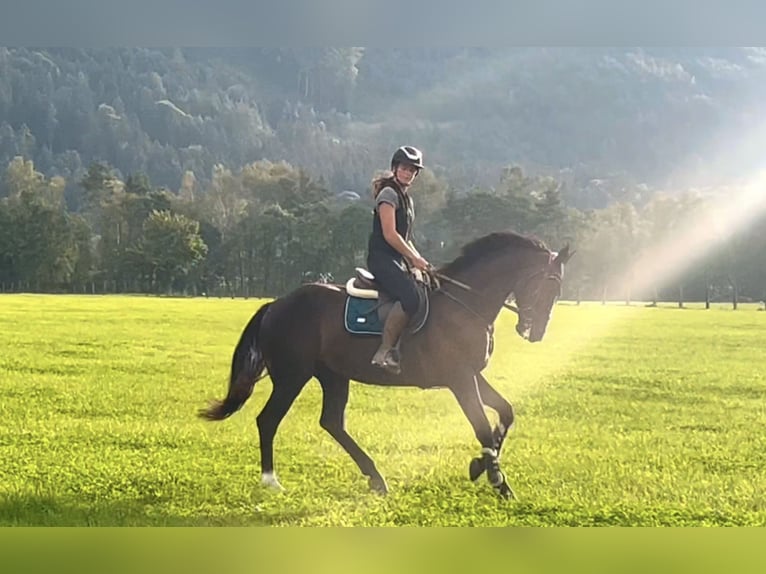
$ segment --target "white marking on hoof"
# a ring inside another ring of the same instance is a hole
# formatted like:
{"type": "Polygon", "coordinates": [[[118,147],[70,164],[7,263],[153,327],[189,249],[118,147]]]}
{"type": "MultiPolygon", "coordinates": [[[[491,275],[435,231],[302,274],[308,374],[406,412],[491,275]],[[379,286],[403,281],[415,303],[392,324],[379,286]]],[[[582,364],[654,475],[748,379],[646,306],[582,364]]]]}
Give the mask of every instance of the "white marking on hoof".
{"type": "Polygon", "coordinates": [[[262,479],[261,481],[262,485],[266,486],[280,492],[285,490],[279,482],[274,472],[266,472],[262,474],[262,479]]]}

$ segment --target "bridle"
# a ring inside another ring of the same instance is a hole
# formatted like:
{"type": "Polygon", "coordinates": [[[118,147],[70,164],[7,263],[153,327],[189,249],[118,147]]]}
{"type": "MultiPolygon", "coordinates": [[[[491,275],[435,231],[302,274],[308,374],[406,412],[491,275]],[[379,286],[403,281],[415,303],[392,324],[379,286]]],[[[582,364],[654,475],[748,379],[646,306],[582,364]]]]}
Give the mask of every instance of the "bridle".
{"type": "MultiPolygon", "coordinates": [[[[517,281],[513,291],[514,293],[518,291],[518,286],[527,284],[534,279],[539,276],[547,273],[546,280],[554,280],[561,284],[562,278],[561,273],[551,268],[553,260],[553,254],[551,254],[548,264],[542,269],[537,270],[517,281]]],[[[520,316],[527,317],[531,315],[539,300],[544,282],[540,282],[531,297],[531,303],[520,308],[506,301],[503,302],[503,307],[511,311],[520,316]]],[[[460,305],[487,325],[487,329],[491,332],[493,322],[474,309],[462,300],[451,293],[443,289],[439,286],[437,289],[449,298],[460,305]]],[[[474,290],[471,286],[456,280],[438,271],[432,269],[427,272],[436,278],[447,282],[472,293],[474,290]]]]}
{"type": "MultiPolygon", "coordinates": [[[[525,284],[540,275],[547,274],[544,280],[555,280],[560,286],[562,281],[562,274],[558,271],[551,269],[552,263],[551,259],[546,267],[533,273],[519,281],[517,285],[523,281],[525,284]]],[[[515,307],[511,309],[521,316],[523,311],[525,317],[531,315],[534,309],[536,308],[540,298],[542,289],[545,284],[544,281],[540,281],[535,290],[530,298],[531,303],[519,309],[515,307]]],[[[504,303],[504,306],[509,306],[504,303]]]]}

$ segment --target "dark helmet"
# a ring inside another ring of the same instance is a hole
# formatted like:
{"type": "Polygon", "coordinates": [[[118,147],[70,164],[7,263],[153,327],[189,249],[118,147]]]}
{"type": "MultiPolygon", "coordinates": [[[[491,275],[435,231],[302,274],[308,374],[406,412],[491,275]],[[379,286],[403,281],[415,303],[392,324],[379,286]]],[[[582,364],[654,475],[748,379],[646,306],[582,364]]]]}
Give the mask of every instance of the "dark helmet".
{"type": "Polygon", "coordinates": [[[423,155],[420,150],[412,146],[401,146],[394,153],[391,160],[391,170],[393,171],[396,165],[401,164],[401,163],[411,165],[419,169],[424,169],[423,160],[423,155]]]}

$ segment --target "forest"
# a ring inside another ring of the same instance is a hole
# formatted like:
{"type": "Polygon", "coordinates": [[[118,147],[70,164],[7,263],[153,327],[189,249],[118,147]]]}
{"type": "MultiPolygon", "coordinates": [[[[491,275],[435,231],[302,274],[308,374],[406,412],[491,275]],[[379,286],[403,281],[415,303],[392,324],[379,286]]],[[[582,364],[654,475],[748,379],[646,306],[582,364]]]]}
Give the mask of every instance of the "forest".
{"type": "Polygon", "coordinates": [[[763,300],[766,295],[766,235],[763,216],[753,212],[746,225],[724,220],[699,235],[709,249],[673,273],[631,285],[630,262],[668,239],[696,213],[702,222],[714,220],[716,207],[759,173],[764,120],[760,99],[766,77],[766,51],[759,49],[391,49],[354,47],[303,49],[54,49],[0,48],[0,287],[1,291],[116,292],[243,296],[278,295],[306,281],[343,281],[364,258],[371,221],[370,181],[398,145],[407,143],[424,149],[427,167],[412,190],[416,203],[416,245],[433,264],[447,263],[467,241],[494,230],[510,229],[538,236],[554,250],[569,242],[578,251],[566,274],[564,297],[572,299],[717,300],[763,300]]]}

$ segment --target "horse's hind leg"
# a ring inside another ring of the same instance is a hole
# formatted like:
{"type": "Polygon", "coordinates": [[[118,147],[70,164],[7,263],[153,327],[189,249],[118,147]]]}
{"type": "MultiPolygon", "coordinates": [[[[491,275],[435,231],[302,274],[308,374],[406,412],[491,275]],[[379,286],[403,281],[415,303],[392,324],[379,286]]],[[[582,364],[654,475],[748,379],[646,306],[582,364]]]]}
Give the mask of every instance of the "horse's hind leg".
{"type": "Polygon", "coordinates": [[[508,430],[512,427],[514,420],[514,413],[512,405],[494,388],[490,384],[481,374],[477,374],[476,377],[478,389],[483,403],[497,411],[499,418],[498,425],[493,429],[494,447],[499,455],[503,445],[508,430]]]}
{"type": "Polygon", "coordinates": [[[489,481],[501,496],[513,498],[514,494],[507,482],[504,474],[500,469],[497,450],[495,448],[495,439],[479,393],[477,379],[472,375],[463,375],[467,380],[459,381],[450,387],[460,406],[474,430],[476,436],[482,447],[481,458],[473,459],[469,471],[471,479],[475,480],[486,469],[489,481]]]}
{"type": "Polygon", "coordinates": [[[386,494],[388,490],[385,480],[378,471],[373,461],[347,432],[345,428],[345,410],[347,405],[349,393],[349,379],[339,375],[321,365],[317,370],[316,376],[319,381],[323,391],[323,400],[320,424],[344,449],[351,457],[365,476],[369,477],[369,485],[372,490],[381,494],[386,494]]]}
{"type": "Polygon", "coordinates": [[[259,433],[262,474],[262,483],[278,490],[284,490],[277,479],[274,469],[273,454],[273,442],[279,425],[298,395],[311,376],[294,373],[289,375],[271,375],[273,387],[271,395],[256,419],[259,433]]]}

